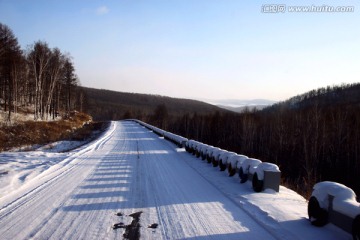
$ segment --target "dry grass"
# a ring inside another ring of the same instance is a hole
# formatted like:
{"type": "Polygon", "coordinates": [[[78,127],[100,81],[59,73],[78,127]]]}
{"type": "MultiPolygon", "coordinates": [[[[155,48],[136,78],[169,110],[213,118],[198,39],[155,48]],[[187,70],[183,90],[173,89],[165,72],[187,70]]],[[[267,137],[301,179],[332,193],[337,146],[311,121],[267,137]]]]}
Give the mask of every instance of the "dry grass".
{"type": "Polygon", "coordinates": [[[88,115],[81,113],[75,112],[67,119],[47,122],[43,121],[31,121],[21,122],[12,126],[4,126],[0,127],[0,151],[5,151],[13,148],[31,145],[40,144],[40,145],[61,140],[84,140],[90,137],[95,130],[101,130],[105,127],[105,123],[96,123],[92,122],[92,118],[88,115]]]}
{"type": "Polygon", "coordinates": [[[316,183],[315,181],[310,184],[308,184],[304,178],[300,179],[299,179],[296,181],[289,181],[283,178],[281,180],[281,185],[290,189],[296,192],[302,196],[306,199],[309,199],[311,196],[313,189],[312,189],[314,184],[316,183]]]}

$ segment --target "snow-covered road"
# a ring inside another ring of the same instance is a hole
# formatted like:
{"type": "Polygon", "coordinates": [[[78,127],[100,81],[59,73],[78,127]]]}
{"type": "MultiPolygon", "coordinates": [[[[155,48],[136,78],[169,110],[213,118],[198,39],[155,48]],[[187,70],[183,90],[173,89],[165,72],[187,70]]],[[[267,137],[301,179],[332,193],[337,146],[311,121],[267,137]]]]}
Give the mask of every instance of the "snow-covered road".
{"type": "Polygon", "coordinates": [[[134,122],[113,122],[108,131],[98,140],[82,148],[74,154],[43,172],[18,189],[0,199],[0,239],[122,239],[127,225],[136,227],[136,219],[128,215],[139,213],[140,239],[352,239],[349,235],[331,225],[321,229],[313,227],[306,219],[306,203],[304,199],[282,186],[280,193],[267,192],[255,194],[247,184],[241,185],[236,177],[230,178],[224,173],[189,154],[134,122]],[[118,229],[111,228],[117,223],[122,223],[118,229]],[[152,224],[158,224],[157,228],[147,228],[152,224]]]}

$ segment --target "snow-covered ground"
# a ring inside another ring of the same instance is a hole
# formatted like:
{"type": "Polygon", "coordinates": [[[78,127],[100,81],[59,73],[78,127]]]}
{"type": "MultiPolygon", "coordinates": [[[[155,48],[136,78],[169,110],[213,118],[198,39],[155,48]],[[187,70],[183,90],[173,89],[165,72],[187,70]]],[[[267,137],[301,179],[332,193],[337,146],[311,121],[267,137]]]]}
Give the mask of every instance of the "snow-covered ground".
{"type": "Polygon", "coordinates": [[[43,146],[27,146],[7,152],[0,153],[0,198],[17,189],[52,166],[57,164],[80,150],[76,147],[78,147],[84,144],[84,142],[78,141],[62,141],[53,143],[43,146]],[[77,150],[70,151],[74,149],[77,150]]]}
{"type": "MultiPolygon", "coordinates": [[[[121,239],[125,230],[124,226],[134,226],[135,217],[128,216],[134,213],[139,217],[141,239],[352,239],[350,235],[330,224],[322,228],[312,227],[307,218],[307,203],[305,199],[285,187],[281,187],[279,193],[268,190],[262,193],[254,193],[249,183],[240,184],[238,177],[228,177],[226,173],[222,172],[163,139],[136,123],[130,122],[113,122],[108,131],[97,140],[70,152],[60,153],[45,148],[30,152],[6,152],[0,154],[0,181],[1,185],[0,212],[0,235],[2,239],[121,239]],[[114,230],[112,226],[117,223],[120,228],[114,230]],[[158,224],[156,228],[147,228],[153,224],[158,224]]],[[[58,148],[64,151],[64,143],[60,143],[58,148]]]]}

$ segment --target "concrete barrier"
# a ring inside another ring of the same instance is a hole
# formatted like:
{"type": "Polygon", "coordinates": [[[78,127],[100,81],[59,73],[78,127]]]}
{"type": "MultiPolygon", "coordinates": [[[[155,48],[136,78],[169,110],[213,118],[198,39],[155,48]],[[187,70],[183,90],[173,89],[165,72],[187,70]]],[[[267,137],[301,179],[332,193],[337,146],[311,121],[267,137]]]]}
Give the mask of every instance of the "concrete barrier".
{"type": "Polygon", "coordinates": [[[267,163],[263,163],[259,160],[242,155],[202,143],[194,140],[190,140],[181,136],[168,132],[156,127],[138,120],[133,120],[152,131],[156,134],[165,139],[174,143],[188,152],[203,160],[207,160],[208,163],[212,163],[214,167],[220,166],[220,170],[223,171],[228,170],[229,176],[233,176],[238,173],[242,183],[243,183],[249,180],[253,182],[253,189],[258,192],[267,189],[272,189],[278,192],[280,187],[281,172],[275,164],[267,163]]]}
{"type": "Polygon", "coordinates": [[[277,192],[279,192],[280,183],[281,177],[281,173],[277,165],[271,163],[263,162],[258,165],[254,167],[253,166],[254,171],[252,180],[252,184],[254,191],[259,192],[263,191],[265,189],[272,189],[276,191],[277,192]]]}
{"type": "Polygon", "coordinates": [[[313,191],[308,204],[308,212],[309,218],[312,224],[319,227],[323,226],[330,222],[336,226],[353,235],[353,239],[360,239],[360,203],[356,201],[356,196],[353,190],[340,183],[325,181],[326,182],[321,182],[314,185],[313,191]]]}

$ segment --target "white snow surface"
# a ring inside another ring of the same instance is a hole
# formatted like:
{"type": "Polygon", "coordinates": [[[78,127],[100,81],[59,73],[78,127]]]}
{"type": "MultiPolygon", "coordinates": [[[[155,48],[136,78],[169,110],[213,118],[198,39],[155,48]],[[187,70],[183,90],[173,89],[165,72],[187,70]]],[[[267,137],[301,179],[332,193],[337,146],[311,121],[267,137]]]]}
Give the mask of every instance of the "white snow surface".
{"type": "Polygon", "coordinates": [[[232,167],[235,168],[240,169],[241,166],[243,162],[247,159],[248,159],[248,157],[244,155],[239,154],[234,156],[229,160],[229,161],[232,167]]]}
{"type": "Polygon", "coordinates": [[[53,153],[42,150],[31,152],[10,152],[0,153],[1,168],[9,172],[1,174],[0,179],[19,179],[19,177],[6,177],[7,175],[25,173],[16,170],[19,165],[25,164],[29,171],[25,181],[16,180],[15,187],[6,187],[13,184],[2,182],[0,205],[0,239],[122,239],[124,229],[112,229],[113,224],[121,222],[128,225],[132,220],[128,215],[132,213],[142,211],[140,218],[140,239],[301,239],[351,239],[350,235],[330,224],[322,228],[313,227],[307,219],[307,200],[281,185],[279,194],[269,189],[259,194],[252,191],[250,183],[240,184],[237,176],[231,177],[185,151],[136,123],[121,121],[112,123],[108,131],[96,140],[68,153],[53,153]],[[153,223],[159,224],[156,229],[146,228],[153,223]],[[120,212],[125,215],[121,216],[114,215],[120,212]]]}
{"type": "Polygon", "coordinates": [[[248,158],[246,159],[245,159],[241,166],[243,168],[244,172],[245,173],[249,173],[254,174],[257,166],[261,163],[262,163],[261,160],[253,158],[248,158]]]}

